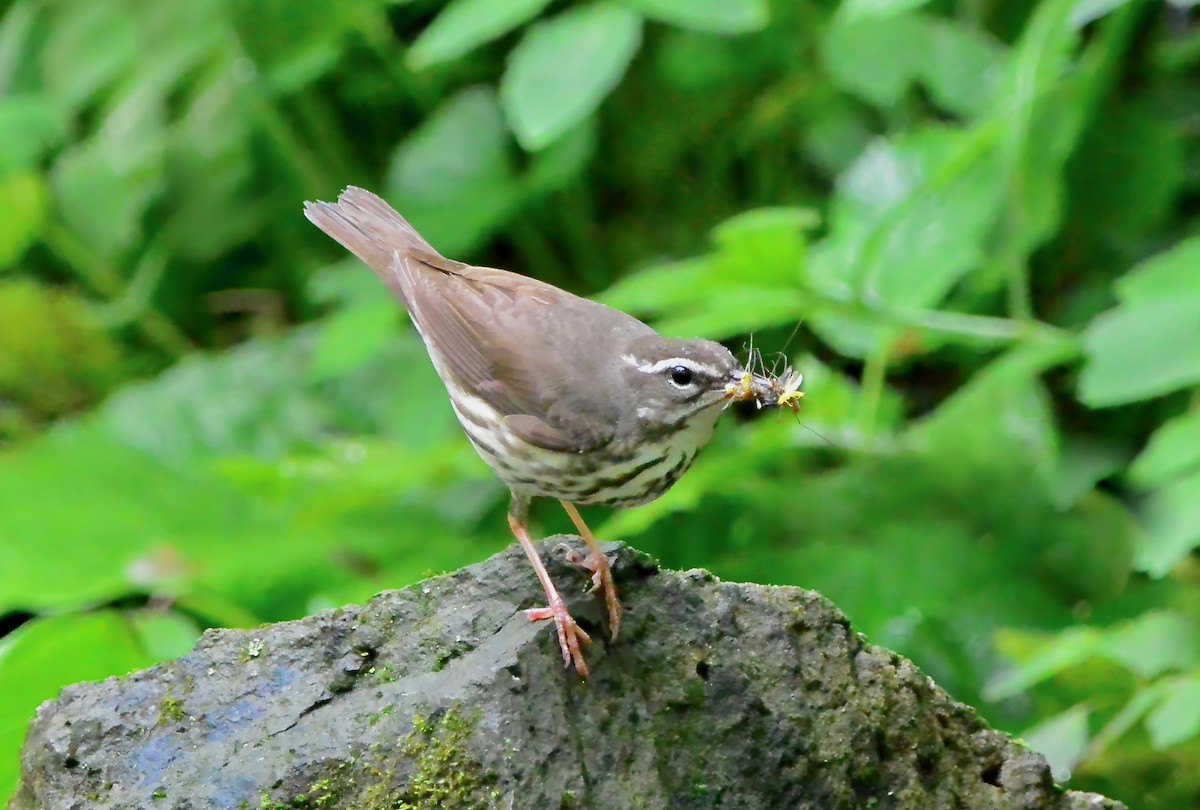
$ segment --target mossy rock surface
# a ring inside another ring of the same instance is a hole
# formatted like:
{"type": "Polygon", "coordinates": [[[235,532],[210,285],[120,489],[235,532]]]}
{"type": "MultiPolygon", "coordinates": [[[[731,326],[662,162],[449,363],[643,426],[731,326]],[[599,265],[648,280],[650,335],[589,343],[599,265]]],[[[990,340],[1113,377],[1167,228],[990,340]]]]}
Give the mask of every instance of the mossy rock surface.
{"type": "Polygon", "coordinates": [[[605,644],[596,599],[582,594],[582,576],[558,562],[550,570],[595,641],[586,654],[593,674],[587,684],[563,669],[551,626],[529,624],[519,610],[539,603],[536,583],[519,549],[513,548],[479,565],[350,607],[251,631],[211,631],[183,658],[128,677],[71,687],[39,710],[22,755],[22,782],[9,810],[84,808],[352,808],[362,810],[413,808],[1004,808],[1075,810],[1121,807],[1115,801],[1056,788],[1044,759],[985,725],[970,708],[955,702],[907,660],[861,641],[833,605],[807,590],[720,582],[704,572],[661,572],[643,554],[621,547],[615,571],[626,612],[619,641],[605,644]]]}

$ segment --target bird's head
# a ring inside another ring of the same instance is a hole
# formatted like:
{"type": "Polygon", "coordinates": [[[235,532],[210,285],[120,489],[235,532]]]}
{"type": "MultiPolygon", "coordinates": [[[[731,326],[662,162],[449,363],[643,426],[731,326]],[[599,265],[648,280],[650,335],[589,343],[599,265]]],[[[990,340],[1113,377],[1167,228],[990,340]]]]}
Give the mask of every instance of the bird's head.
{"type": "Polygon", "coordinates": [[[752,398],[763,383],[755,383],[756,375],[749,374],[726,347],[712,341],[699,339],[687,340],[666,338],[656,335],[645,335],[631,342],[621,356],[623,376],[636,404],[639,421],[654,422],[664,425],[681,425],[696,416],[710,412],[714,414],[733,401],[752,398]]]}

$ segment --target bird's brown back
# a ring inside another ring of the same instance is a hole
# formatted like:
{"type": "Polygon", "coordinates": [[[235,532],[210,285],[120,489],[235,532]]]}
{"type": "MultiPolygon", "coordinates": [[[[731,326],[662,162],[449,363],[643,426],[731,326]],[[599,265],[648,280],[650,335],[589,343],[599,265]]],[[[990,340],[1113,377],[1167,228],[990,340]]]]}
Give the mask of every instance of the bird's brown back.
{"type": "Polygon", "coordinates": [[[477,267],[442,257],[405,219],[378,196],[351,186],[333,203],[305,203],[305,216],[371,268],[405,306],[430,350],[461,385],[484,399],[502,415],[530,415],[591,442],[610,434],[626,392],[613,389],[606,381],[617,382],[610,362],[618,358],[614,348],[634,336],[654,334],[651,328],[626,314],[579,297],[538,280],[499,269],[477,267]],[[570,381],[582,377],[596,381],[598,395],[583,396],[570,381]],[[562,351],[569,345],[578,345],[579,351],[562,351]]]}

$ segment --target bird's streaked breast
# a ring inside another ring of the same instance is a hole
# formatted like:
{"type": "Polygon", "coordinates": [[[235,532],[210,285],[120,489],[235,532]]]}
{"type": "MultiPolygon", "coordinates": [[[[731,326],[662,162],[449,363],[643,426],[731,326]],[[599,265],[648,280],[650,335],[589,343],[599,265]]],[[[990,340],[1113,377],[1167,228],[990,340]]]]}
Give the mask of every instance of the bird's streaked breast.
{"type": "Polygon", "coordinates": [[[650,502],[665,493],[690,467],[699,451],[711,436],[717,413],[699,413],[683,425],[682,429],[659,435],[655,441],[637,445],[623,453],[577,454],[549,450],[529,444],[503,426],[502,416],[483,399],[461,392],[450,400],[460,424],[477,453],[515,494],[530,497],[549,497],[586,505],[634,506],[650,502]]]}

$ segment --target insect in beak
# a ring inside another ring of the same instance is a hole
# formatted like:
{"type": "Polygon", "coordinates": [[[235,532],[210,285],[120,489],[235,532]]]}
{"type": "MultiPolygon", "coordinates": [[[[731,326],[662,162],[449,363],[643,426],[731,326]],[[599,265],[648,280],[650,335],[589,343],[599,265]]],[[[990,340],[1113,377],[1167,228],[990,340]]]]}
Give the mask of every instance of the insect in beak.
{"type": "Polygon", "coordinates": [[[775,398],[774,404],[779,407],[787,407],[794,411],[799,410],[799,400],[804,396],[804,392],[798,390],[803,380],[803,374],[788,367],[782,375],[771,380],[770,382],[775,398]]]}
{"type": "Polygon", "coordinates": [[[749,370],[745,370],[734,380],[726,384],[725,394],[727,398],[726,407],[734,402],[738,402],[753,399],[759,409],[777,404],[779,384],[775,379],[755,373],[749,370]]]}
{"type": "Polygon", "coordinates": [[[755,375],[751,372],[747,370],[742,372],[735,381],[727,383],[725,387],[725,395],[729,397],[731,402],[736,401],[741,401],[751,398],[754,394],[754,389],[753,384],[755,375]]]}

